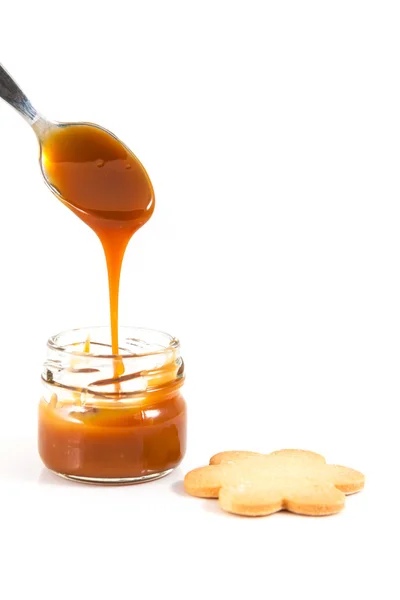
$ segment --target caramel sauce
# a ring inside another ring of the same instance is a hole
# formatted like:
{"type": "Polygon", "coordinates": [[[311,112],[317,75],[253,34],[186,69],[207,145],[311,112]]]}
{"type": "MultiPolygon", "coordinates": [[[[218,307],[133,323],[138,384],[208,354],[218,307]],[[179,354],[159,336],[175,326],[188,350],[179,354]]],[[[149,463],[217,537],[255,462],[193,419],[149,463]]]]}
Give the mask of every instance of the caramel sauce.
{"type": "MultiPolygon", "coordinates": [[[[154,373],[144,373],[148,387],[146,392],[132,395],[132,402],[117,402],[123,395],[124,378],[137,376],[133,374],[124,375],[124,366],[119,352],[118,333],[118,302],[121,267],[126,248],[132,236],[152,216],[155,201],[152,185],[146,172],[135,156],[110,133],[88,124],[67,126],[50,131],[43,141],[42,152],[42,168],[52,189],[62,202],[97,233],[104,250],[108,273],[113,364],[113,378],[101,382],[115,387],[115,397],[109,401],[85,395],[84,390],[65,387],[54,381],[45,380],[51,389],[50,400],[41,399],[39,407],[39,453],[44,463],[49,469],[72,478],[108,480],[150,477],[165,473],[179,464],[184,455],[186,443],[186,404],[180,392],[184,379],[177,373],[180,367],[174,358],[154,373]]],[[[91,342],[89,338],[83,343],[83,352],[90,356],[91,342]]],[[[82,370],[78,361],[70,364],[71,371],[82,370]]]]}
{"type": "Polygon", "coordinates": [[[42,399],[39,406],[39,453],[45,465],[53,471],[75,477],[108,478],[143,477],[174,468],[181,462],[186,450],[186,404],[179,390],[180,385],[172,386],[169,392],[163,391],[137,400],[136,404],[125,408],[116,409],[111,406],[99,408],[81,407],[75,403],[57,403],[56,397],[51,405],[42,399]]]}
{"type": "MultiPolygon", "coordinates": [[[[139,161],[125,145],[108,132],[89,124],[87,125],[70,125],[52,130],[43,140],[42,161],[47,178],[57,196],[69,208],[97,233],[104,250],[108,274],[112,344],[112,354],[119,355],[118,334],[118,302],[121,267],[126,248],[133,234],[148,221],[154,210],[154,194],[151,182],[145,170],[139,161]]],[[[116,361],[116,376],[123,373],[123,363],[116,361]]]]}

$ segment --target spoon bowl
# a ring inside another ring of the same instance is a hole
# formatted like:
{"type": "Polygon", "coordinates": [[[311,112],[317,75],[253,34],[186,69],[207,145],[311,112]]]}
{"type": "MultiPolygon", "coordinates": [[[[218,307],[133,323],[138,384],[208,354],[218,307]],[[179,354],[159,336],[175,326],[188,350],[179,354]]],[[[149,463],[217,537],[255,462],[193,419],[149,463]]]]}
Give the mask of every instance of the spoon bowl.
{"type": "Polygon", "coordinates": [[[154,210],[154,192],[149,176],[141,163],[125,144],[109,131],[97,125],[83,123],[57,123],[38,131],[40,147],[40,165],[45,182],[54,194],[67,206],[86,221],[90,217],[97,221],[102,220],[117,226],[122,222],[126,228],[131,223],[135,230],[142,226],[151,216],[154,210]]]}

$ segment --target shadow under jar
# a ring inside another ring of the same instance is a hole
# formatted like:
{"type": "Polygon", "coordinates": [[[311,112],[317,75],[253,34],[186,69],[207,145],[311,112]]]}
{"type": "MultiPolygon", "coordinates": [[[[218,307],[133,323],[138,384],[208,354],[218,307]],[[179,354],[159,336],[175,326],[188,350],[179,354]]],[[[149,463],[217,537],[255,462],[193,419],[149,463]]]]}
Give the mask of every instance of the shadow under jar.
{"type": "Polygon", "coordinates": [[[88,483],[110,484],[137,483],[161,477],[171,472],[183,459],[186,446],[186,404],[181,392],[184,379],[184,366],[178,340],[164,333],[142,328],[120,327],[120,355],[111,355],[110,330],[107,326],[66,331],[50,338],[47,344],[47,356],[42,375],[44,392],[39,405],[38,447],[41,459],[49,470],[67,478],[88,483]]]}

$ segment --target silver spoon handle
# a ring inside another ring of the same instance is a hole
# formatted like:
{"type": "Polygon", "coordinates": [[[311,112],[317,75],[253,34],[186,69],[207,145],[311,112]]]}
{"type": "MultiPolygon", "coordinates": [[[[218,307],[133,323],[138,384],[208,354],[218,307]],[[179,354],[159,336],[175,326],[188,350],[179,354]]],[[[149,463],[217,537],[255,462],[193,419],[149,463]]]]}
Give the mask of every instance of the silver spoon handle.
{"type": "Polygon", "coordinates": [[[0,63],[0,97],[17,110],[32,127],[36,121],[40,118],[40,116],[22,91],[0,63]]]}

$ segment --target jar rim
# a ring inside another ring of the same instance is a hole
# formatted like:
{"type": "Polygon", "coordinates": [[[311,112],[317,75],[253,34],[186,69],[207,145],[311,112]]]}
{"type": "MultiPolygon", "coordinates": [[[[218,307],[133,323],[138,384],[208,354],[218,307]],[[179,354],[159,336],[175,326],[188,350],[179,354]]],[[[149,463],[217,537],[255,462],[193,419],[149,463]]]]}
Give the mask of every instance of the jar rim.
{"type": "MultiPolygon", "coordinates": [[[[153,343],[153,350],[137,353],[124,349],[117,355],[111,353],[101,353],[87,352],[73,348],[82,344],[91,333],[103,333],[108,332],[109,340],[111,341],[111,334],[109,326],[95,326],[81,327],[64,330],[50,337],[47,342],[47,347],[51,350],[67,355],[89,358],[104,359],[148,357],[159,355],[171,350],[179,349],[180,345],[179,339],[163,331],[155,329],[121,325],[119,329],[120,338],[125,340],[134,339],[144,342],[146,337],[152,337],[164,338],[162,343],[153,343]],[[86,334],[85,339],[79,342],[70,343],[66,343],[65,339],[80,334],[86,334]],[[64,339],[64,343],[60,342],[64,339]],[[133,339],[133,334],[136,334],[133,339]]],[[[101,346],[112,348],[110,343],[102,343],[101,346]]]]}

